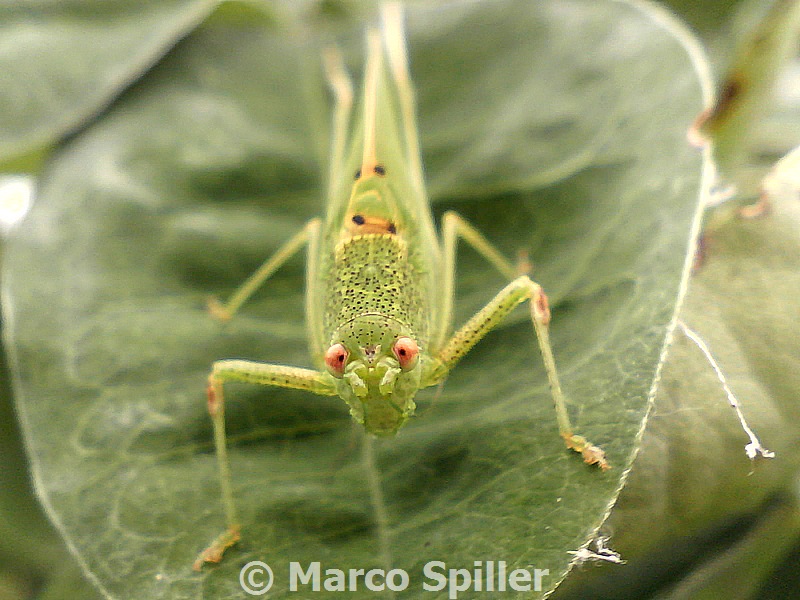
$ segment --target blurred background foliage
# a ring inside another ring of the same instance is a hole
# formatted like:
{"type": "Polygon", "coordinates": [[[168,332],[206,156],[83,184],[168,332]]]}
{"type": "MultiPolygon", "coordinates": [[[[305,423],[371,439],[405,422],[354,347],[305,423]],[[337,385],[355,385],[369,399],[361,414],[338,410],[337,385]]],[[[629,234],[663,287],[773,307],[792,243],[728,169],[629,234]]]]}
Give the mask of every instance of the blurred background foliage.
{"type": "MultiPolygon", "coordinates": [[[[800,598],[800,481],[796,457],[777,457],[785,463],[765,476],[762,467],[744,460],[742,435],[712,373],[692,345],[677,334],[639,460],[606,529],[614,549],[630,560],[623,566],[590,562],[578,567],[555,598],[800,598]],[[760,494],[719,479],[713,468],[721,459],[739,464],[744,480],[761,489],[760,494]],[[707,385],[709,401],[699,416],[680,404],[680,389],[707,385]],[[718,516],[713,509],[716,497],[743,496],[745,511],[718,516]],[[698,436],[697,418],[722,425],[698,436]],[[626,527],[626,522],[650,522],[648,530],[626,527]],[[694,491],[686,482],[705,482],[694,491]],[[709,469],[698,468],[709,455],[709,469]]],[[[709,340],[740,397],[780,396],[784,401],[773,404],[783,420],[799,416],[797,408],[786,404],[787,397],[797,403],[797,381],[789,375],[797,358],[791,338],[796,336],[786,319],[797,313],[796,281],[787,276],[798,254],[798,188],[789,186],[786,196],[772,199],[769,217],[743,221],[738,209],[758,199],[762,180],[774,163],[800,141],[800,69],[795,26],[791,31],[790,58],[780,68],[774,93],[765,94],[734,143],[743,158],[730,164],[720,188],[734,199],[708,213],[704,251],[682,318],[709,340]],[[774,371],[753,379],[737,365],[754,362],[775,363],[774,371]],[[740,287],[729,286],[731,272],[751,274],[740,287]],[[726,184],[736,185],[735,195],[726,184]]],[[[40,509],[30,485],[22,440],[16,424],[5,354],[0,354],[0,595],[0,600],[98,598],[40,509]]],[[[660,3],[683,19],[705,45],[720,89],[741,45],[759,25],[772,3],[761,0],[673,0],[660,3]]],[[[2,133],[6,139],[0,172],[35,174],[53,144],[100,111],[109,100],[108,90],[97,90],[97,99],[67,121],[56,115],[44,115],[26,129],[2,133]]],[[[134,78],[158,59],[157,47],[179,39],[213,10],[213,2],[164,2],[164,16],[149,39],[132,41],[140,53],[132,72],[116,74],[119,79],[134,78]],[[168,19],[170,8],[189,17],[168,19]]],[[[87,29],[96,43],[114,44],[113,31],[103,32],[103,8],[88,0],[84,3],[87,29]]],[[[755,418],[769,447],[770,414],[755,418]]],[[[0,10],[8,14],[22,10],[20,2],[1,2],[0,10]]],[[[14,31],[0,28],[0,45],[13,42],[14,31]]],[[[797,448],[797,431],[785,432],[797,448]]],[[[333,13],[341,3],[327,1],[333,13]]]]}

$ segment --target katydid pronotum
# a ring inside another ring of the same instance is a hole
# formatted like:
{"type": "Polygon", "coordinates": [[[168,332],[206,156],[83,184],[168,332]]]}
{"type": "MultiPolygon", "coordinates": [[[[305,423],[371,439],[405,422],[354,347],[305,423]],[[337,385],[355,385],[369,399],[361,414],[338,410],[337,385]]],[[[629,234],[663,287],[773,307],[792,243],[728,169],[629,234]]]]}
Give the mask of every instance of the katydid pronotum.
{"type": "Polygon", "coordinates": [[[437,236],[425,192],[415,117],[415,103],[409,72],[400,6],[389,4],[382,8],[380,29],[370,30],[367,36],[368,53],[360,109],[354,112],[352,86],[337,50],[329,49],[322,57],[335,102],[326,218],[311,220],[248,279],[225,304],[211,302],[212,314],[226,321],[290,256],[307,247],[306,314],[310,351],[317,370],[239,360],[220,360],[213,364],[208,386],[208,408],[212,419],[227,528],[194,562],[198,570],[206,562],[219,562],[225,550],[239,540],[240,525],[234,502],[226,447],[223,383],[237,381],[304,390],[321,395],[341,397],[368,435],[387,436],[395,434],[415,411],[414,397],[419,389],[440,384],[464,355],[518,305],[527,300],[550,385],[561,436],[569,449],[581,453],[586,463],[609,469],[603,451],[572,430],[548,335],[549,307],[541,287],[504,258],[483,235],[452,211],[444,214],[441,241],[437,236]],[[452,332],[456,243],[462,238],[511,282],[460,328],[452,332]]]}

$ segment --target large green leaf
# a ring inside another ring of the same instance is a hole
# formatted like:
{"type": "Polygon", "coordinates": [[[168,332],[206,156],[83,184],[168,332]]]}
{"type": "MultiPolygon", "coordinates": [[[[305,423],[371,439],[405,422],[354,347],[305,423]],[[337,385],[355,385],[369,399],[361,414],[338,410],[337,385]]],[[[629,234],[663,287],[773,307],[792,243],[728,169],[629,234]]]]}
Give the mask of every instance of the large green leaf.
{"type": "MultiPolygon", "coordinates": [[[[345,569],[381,566],[366,474],[342,401],[281,390],[230,386],[228,417],[234,483],[246,536],[220,566],[195,575],[190,562],[223,525],[210,432],[202,390],[209,365],[216,358],[238,356],[307,366],[302,313],[302,264],[295,260],[227,327],[213,323],[202,309],[208,293],[226,294],[309,217],[319,214],[328,118],[315,29],[299,22],[282,30],[214,19],[185,40],[111,109],[57,152],[43,177],[36,206],[7,249],[4,309],[13,319],[6,340],[13,352],[15,389],[37,487],[47,510],[91,577],[113,598],[241,597],[238,570],[250,559],[266,560],[276,572],[275,598],[286,592],[289,560],[345,569]]],[[[394,439],[377,443],[376,472],[387,500],[392,563],[410,572],[409,598],[421,592],[423,564],[441,559],[451,568],[471,568],[475,560],[506,561],[509,566],[547,569],[546,590],[559,583],[575,551],[590,539],[613,504],[636,449],[671,321],[676,310],[702,188],[702,157],[685,144],[685,129],[701,106],[701,88],[693,60],[669,19],[639,3],[577,1],[463,3],[409,10],[409,39],[427,173],[437,214],[454,206],[510,255],[526,249],[554,307],[553,341],[577,428],[606,449],[615,469],[606,473],[585,466],[561,445],[544,376],[524,310],[479,345],[453,373],[441,393],[421,393],[419,416],[394,439]]],[[[459,261],[457,320],[468,318],[504,283],[467,250],[459,261]]],[[[355,71],[362,41],[360,29],[342,41],[355,71]]]]}

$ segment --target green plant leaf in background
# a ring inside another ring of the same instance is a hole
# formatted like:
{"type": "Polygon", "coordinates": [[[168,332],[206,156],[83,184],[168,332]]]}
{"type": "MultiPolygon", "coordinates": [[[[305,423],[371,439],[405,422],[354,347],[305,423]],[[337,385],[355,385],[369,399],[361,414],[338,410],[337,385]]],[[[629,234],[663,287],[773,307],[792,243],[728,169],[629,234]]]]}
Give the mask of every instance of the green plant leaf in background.
{"type": "Polygon", "coordinates": [[[0,3],[0,63],[3,67],[0,76],[0,162],[49,146],[101,109],[134,79],[155,62],[168,48],[205,18],[217,3],[213,0],[153,0],[133,3],[115,0],[98,2],[78,0],[16,2],[7,0],[0,3]]]}
{"type": "MultiPolygon", "coordinates": [[[[376,537],[363,464],[353,446],[348,414],[339,401],[280,390],[231,388],[228,418],[235,487],[246,536],[220,566],[196,575],[191,560],[222,526],[215,465],[203,395],[204,378],[213,359],[236,356],[307,366],[302,315],[302,264],[294,261],[226,328],[212,322],[202,308],[208,293],[226,294],[309,217],[319,214],[329,109],[319,65],[320,44],[313,28],[301,20],[278,28],[212,19],[193,33],[92,124],[56,151],[43,175],[36,206],[8,245],[3,284],[16,396],[38,491],[51,517],[89,575],[111,598],[241,598],[238,570],[250,559],[269,561],[278,576],[272,598],[286,593],[288,560],[346,569],[375,567],[376,537]]],[[[703,104],[696,64],[671,20],[640,2],[555,1],[459,3],[408,10],[408,30],[425,162],[436,213],[454,206],[510,255],[523,248],[533,258],[535,278],[548,290],[554,310],[553,341],[578,429],[605,447],[616,470],[599,474],[563,450],[531,334],[523,313],[486,339],[453,373],[440,395],[421,396],[419,416],[395,439],[378,444],[377,468],[388,503],[393,562],[411,574],[410,598],[421,592],[423,563],[441,559],[453,568],[471,568],[475,560],[505,560],[510,566],[549,569],[548,589],[564,576],[574,551],[588,541],[605,518],[632,460],[680,293],[702,193],[702,157],[685,144],[686,128],[703,104]]],[[[459,261],[457,321],[473,314],[503,282],[466,250],[459,261]]],[[[360,70],[361,27],[342,40],[354,71],[360,70]]]]}
{"type": "Polygon", "coordinates": [[[773,95],[777,78],[786,63],[796,52],[798,37],[800,33],[800,3],[795,0],[779,0],[761,5],[762,15],[756,21],[757,25],[744,35],[723,80],[714,106],[698,116],[690,135],[700,141],[704,139],[713,141],[714,160],[721,173],[728,179],[734,178],[741,169],[747,157],[753,153],[753,132],[773,95]]]}

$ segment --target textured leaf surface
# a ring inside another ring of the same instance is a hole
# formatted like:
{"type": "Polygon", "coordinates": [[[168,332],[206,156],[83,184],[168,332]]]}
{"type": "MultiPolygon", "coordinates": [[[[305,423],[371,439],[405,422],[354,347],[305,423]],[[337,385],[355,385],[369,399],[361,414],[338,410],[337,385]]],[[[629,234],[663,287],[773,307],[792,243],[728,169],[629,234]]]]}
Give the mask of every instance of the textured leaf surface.
{"type": "Polygon", "coordinates": [[[721,208],[710,215],[706,236],[707,259],[692,280],[682,318],[700,333],[716,356],[753,430],[776,457],[751,463],[743,453],[747,439],[727,402],[716,375],[695,345],[679,334],[671,349],[640,454],[606,528],[613,533],[612,545],[629,560],[623,568],[586,569],[555,596],[559,598],[793,597],[798,575],[790,573],[800,536],[796,489],[800,461],[796,451],[798,437],[797,324],[800,320],[796,298],[800,290],[797,262],[800,248],[800,213],[794,194],[773,198],[772,214],[759,220],[741,220],[734,205],[721,208]],[[762,584],[772,575],[774,588],[770,594],[761,591],[762,584]]]}
{"type": "MultiPolygon", "coordinates": [[[[377,567],[377,534],[358,443],[342,401],[280,390],[231,386],[228,419],[235,487],[246,536],[219,567],[194,575],[190,562],[223,526],[203,385],[209,365],[216,358],[243,357],[307,366],[302,308],[302,263],[293,260],[228,327],[213,323],[202,309],[208,293],[226,294],[307,219],[320,213],[329,106],[319,67],[319,41],[299,24],[280,31],[215,20],[189,37],[95,123],[59,150],[45,174],[36,206],[7,251],[4,308],[14,319],[6,341],[14,351],[16,392],[37,485],[50,514],[93,578],[114,598],[240,598],[238,571],[249,559],[267,560],[276,572],[275,598],[286,593],[288,560],[344,569],[377,567]]],[[[475,560],[506,561],[509,566],[549,569],[545,590],[560,581],[575,550],[593,534],[613,502],[635,449],[671,317],[675,310],[701,186],[701,156],[685,144],[685,129],[701,106],[700,83],[688,53],[665,24],[637,5],[615,2],[457,3],[437,10],[417,8],[408,13],[412,70],[417,88],[425,163],[437,215],[453,206],[510,255],[527,250],[554,307],[553,341],[577,428],[605,448],[616,469],[600,474],[563,450],[542,368],[524,310],[491,335],[458,366],[440,393],[421,394],[419,416],[395,439],[378,443],[377,473],[387,499],[393,564],[410,572],[409,598],[421,592],[423,564],[442,559],[451,568],[471,568],[475,560]]],[[[457,320],[466,319],[504,283],[468,250],[459,259],[457,320]]],[[[343,42],[356,72],[362,38],[359,30],[343,42]]]]}

